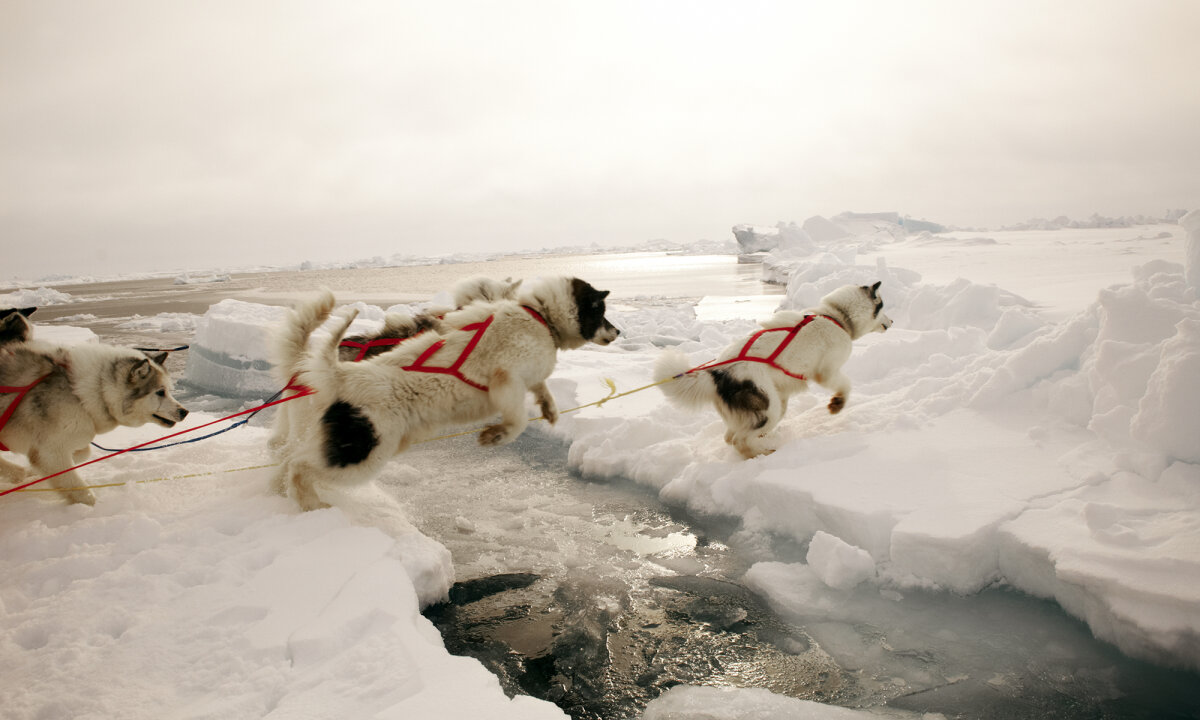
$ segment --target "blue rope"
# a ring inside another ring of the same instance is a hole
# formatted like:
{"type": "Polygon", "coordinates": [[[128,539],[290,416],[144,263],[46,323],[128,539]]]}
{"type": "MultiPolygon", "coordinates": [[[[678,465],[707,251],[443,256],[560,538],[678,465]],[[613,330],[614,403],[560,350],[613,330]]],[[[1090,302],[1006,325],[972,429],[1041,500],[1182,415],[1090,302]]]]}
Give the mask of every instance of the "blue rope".
{"type": "MultiPolygon", "coordinates": [[[[173,442],[168,444],[134,448],[126,450],[118,450],[106,448],[94,442],[90,445],[102,451],[111,453],[116,452],[140,452],[164,449],[176,446],[194,443],[214,437],[245,425],[263,409],[261,408],[251,413],[244,418],[223,429],[215,431],[206,435],[190,439],[173,442]]],[[[281,397],[286,388],[278,391],[262,404],[268,405],[281,397]]]]}

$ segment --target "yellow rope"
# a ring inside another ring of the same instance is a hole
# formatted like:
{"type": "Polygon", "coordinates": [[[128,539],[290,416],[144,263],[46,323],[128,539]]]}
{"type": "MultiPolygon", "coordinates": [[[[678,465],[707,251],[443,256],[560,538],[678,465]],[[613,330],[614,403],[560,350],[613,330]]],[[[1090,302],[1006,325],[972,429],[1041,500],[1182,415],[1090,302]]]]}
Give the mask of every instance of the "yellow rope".
{"type": "MultiPolygon", "coordinates": [[[[142,484],[199,477],[267,468],[276,466],[278,463],[265,464],[232,469],[202,472],[141,480],[78,486],[66,488],[42,487],[31,487],[23,488],[16,492],[51,492],[118,487],[130,484],[142,484]]],[[[611,400],[621,398],[678,379],[677,377],[671,377],[624,392],[618,392],[615,381],[610,378],[603,378],[604,383],[609,389],[609,395],[599,400],[562,411],[559,415],[575,412],[590,407],[600,407],[611,400]]],[[[479,432],[480,428],[472,429],[422,440],[417,444],[469,435],[479,432]]],[[[530,419],[533,421],[546,420],[545,416],[530,419]]]]}
{"type": "Polygon", "coordinates": [[[266,464],[237,468],[194,473],[184,475],[170,476],[156,478],[101,484],[75,486],[66,488],[44,487],[33,487],[23,488],[16,492],[54,492],[87,489],[97,489],[117,487],[132,484],[142,484],[174,480],[178,480],[226,473],[230,473],[274,467],[277,463],[266,464]]]}

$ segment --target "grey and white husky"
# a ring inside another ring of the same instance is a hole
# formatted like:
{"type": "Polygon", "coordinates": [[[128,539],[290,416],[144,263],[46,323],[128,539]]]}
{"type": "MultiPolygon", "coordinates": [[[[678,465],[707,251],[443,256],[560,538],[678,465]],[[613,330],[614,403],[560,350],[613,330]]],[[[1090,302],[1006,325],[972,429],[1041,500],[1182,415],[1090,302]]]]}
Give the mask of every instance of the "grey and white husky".
{"type": "MultiPolygon", "coordinates": [[[[152,421],[169,428],[185,418],[189,412],[172,397],[170,378],[161,365],[168,353],[150,356],[135,350],[102,344],[59,346],[32,339],[32,330],[22,313],[13,311],[0,320],[0,415],[12,410],[0,431],[0,448],[25,455],[39,477],[53,474],[87,461],[89,446],[94,437],[120,425],[136,427],[152,421]]],[[[89,489],[73,489],[84,483],[73,470],[47,481],[72,502],[94,504],[96,498],[89,489]]],[[[27,469],[0,458],[0,476],[15,484],[27,479],[27,469]]]]}
{"type": "Polygon", "coordinates": [[[667,350],[655,364],[655,378],[660,381],[674,380],[659,386],[668,397],[682,405],[695,407],[714,404],[726,426],[725,440],[747,458],[771,452],[763,438],[775,428],[786,412],[789,395],[806,390],[809,379],[833,391],[827,410],[834,415],[842,410],[848,399],[852,383],[840,370],[851,354],[851,342],[868,333],[886,331],[893,323],[883,312],[883,301],[878,292],[880,283],[869,286],[844,286],[825,296],[816,307],[800,311],[780,311],[762,324],[764,329],[728,347],[716,361],[694,369],[680,350],[667,350]]]}

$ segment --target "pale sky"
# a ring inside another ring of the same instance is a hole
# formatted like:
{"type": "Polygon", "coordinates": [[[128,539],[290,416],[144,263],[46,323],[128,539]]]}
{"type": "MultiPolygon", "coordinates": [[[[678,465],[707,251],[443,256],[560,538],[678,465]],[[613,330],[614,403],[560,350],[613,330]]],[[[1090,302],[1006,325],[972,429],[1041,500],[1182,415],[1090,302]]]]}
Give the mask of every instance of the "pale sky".
{"type": "Polygon", "coordinates": [[[716,2],[701,0],[490,2],[171,0],[0,0],[0,279],[209,268],[580,245],[623,246],[660,238],[678,242],[728,238],[734,223],[772,224],[847,211],[894,211],[951,225],[993,227],[1037,217],[1148,214],[1200,207],[1200,6],[1195,0],[967,0],[716,2]]]}

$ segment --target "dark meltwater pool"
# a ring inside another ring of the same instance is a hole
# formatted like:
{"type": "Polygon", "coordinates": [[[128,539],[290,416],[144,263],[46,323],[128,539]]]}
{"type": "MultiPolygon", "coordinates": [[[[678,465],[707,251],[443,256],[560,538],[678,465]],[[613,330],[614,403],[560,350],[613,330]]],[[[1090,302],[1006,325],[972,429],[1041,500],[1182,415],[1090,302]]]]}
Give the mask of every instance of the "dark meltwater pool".
{"type": "Polygon", "coordinates": [[[470,436],[421,445],[393,464],[381,482],[406,505],[415,524],[452,550],[458,580],[449,602],[426,609],[452,653],[475,657],[497,674],[506,690],[552,700],[575,718],[636,718],[648,701],[677,683],[762,688],[791,696],[845,706],[941,713],[950,718],[1132,718],[1200,717],[1200,693],[1193,676],[1136,662],[1092,638],[1086,627],[1051,603],[999,588],[968,597],[932,592],[896,592],[863,586],[852,592],[828,591],[838,610],[782,616],[739,581],[753,562],[767,560],[802,562],[805,547],[743,530],[719,519],[690,517],[662,504],[653,493],[628,481],[587,479],[567,470],[565,444],[533,428],[509,447],[481,450],[470,436]]]}

